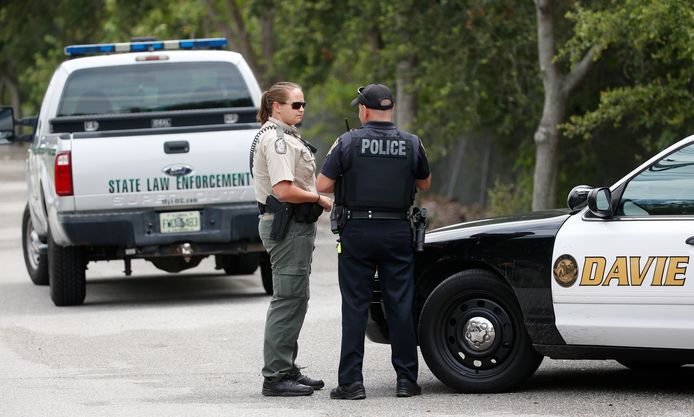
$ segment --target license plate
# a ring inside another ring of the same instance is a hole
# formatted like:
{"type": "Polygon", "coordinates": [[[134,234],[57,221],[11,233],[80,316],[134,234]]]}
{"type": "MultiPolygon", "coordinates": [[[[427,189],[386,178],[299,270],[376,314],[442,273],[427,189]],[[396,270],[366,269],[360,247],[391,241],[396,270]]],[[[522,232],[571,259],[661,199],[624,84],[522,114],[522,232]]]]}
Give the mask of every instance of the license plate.
{"type": "Polygon", "coordinates": [[[190,211],[188,212],[176,212],[160,213],[160,229],[162,233],[170,233],[191,232],[200,231],[200,211],[190,211]]]}

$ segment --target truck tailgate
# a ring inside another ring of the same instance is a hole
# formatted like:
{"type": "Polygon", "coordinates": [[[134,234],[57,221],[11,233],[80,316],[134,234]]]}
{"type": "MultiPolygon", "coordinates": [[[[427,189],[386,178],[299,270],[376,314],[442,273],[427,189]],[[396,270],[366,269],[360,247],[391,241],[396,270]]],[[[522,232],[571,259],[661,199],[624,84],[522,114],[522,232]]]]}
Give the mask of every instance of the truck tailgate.
{"type": "Polygon", "coordinates": [[[252,178],[249,169],[249,151],[255,130],[239,130],[197,131],[182,133],[148,135],[89,137],[77,137],[72,139],[72,166],[75,209],[79,211],[106,210],[132,208],[160,208],[164,210],[230,202],[254,202],[252,178]]]}

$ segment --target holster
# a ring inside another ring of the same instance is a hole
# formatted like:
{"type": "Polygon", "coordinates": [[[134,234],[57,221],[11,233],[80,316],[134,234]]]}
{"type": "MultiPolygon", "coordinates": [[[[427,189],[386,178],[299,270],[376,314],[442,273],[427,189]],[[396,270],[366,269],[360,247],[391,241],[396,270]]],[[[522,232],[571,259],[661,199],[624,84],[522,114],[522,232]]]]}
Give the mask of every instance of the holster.
{"type": "Polygon", "coordinates": [[[338,234],[342,231],[347,220],[346,211],[345,207],[334,204],[330,214],[330,224],[331,230],[334,234],[338,234]]]}
{"type": "Polygon", "coordinates": [[[413,246],[416,252],[422,252],[424,249],[425,237],[427,218],[427,208],[422,208],[414,207],[412,211],[411,220],[410,218],[413,235],[413,246]]]}
{"type": "Polygon", "coordinates": [[[275,215],[272,223],[271,230],[270,239],[276,241],[282,241],[286,235],[293,212],[293,208],[291,204],[278,200],[274,195],[269,195],[266,200],[266,211],[275,215]]]}
{"type": "Polygon", "coordinates": [[[323,208],[317,203],[301,203],[299,204],[293,204],[293,217],[296,222],[301,223],[315,223],[323,212],[323,208]]]}

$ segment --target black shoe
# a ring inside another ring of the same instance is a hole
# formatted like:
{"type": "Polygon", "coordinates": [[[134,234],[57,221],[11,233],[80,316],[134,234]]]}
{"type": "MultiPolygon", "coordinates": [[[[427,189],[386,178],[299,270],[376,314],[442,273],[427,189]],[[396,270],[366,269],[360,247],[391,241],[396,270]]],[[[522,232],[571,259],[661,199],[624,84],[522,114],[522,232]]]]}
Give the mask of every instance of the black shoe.
{"type": "Polygon", "coordinates": [[[309,376],[301,374],[300,372],[295,373],[297,374],[292,374],[291,377],[294,381],[300,384],[311,387],[315,390],[319,390],[325,386],[324,382],[323,380],[310,378],[309,376]]]}
{"type": "Polygon", "coordinates": [[[263,382],[262,391],[262,395],[267,396],[304,396],[311,395],[314,390],[309,386],[304,385],[297,383],[294,379],[285,378],[277,381],[272,381],[267,379],[263,382]]]}
{"type": "Polygon", "coordinates": [[[403,379],[397,379],[396,394],[397,397],[409,397],[419,395],[421,394],[421,387],[415,382],[403,378],[403,379]]]}
{"type": "Polygon", "coordinates": [[[366,398],[365,389],[361,382],[356,382],[346,385],[340,385],[332,390],[331,389],[330,396],[331,399],[339,399],[358,400],[366,398]]]}

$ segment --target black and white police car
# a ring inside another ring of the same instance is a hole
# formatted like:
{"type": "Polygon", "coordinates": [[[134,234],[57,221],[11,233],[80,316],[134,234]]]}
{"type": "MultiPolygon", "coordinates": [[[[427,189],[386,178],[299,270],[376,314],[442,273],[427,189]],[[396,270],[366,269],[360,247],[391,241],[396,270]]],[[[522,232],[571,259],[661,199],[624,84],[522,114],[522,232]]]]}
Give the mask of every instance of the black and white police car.
{"type": "MultiPolygon", "coordinates": [[[[496,392],[508,390],[528,379],[538,367],[544,356],[559,359],[613,359],[632,369],[666,369],[694,363],[694,267],[689,264],[694,255],[694,135],[663,150],[609,188],[575,187],[568,195],[569,210],[535,212],[524,216],[473,221],[441,228],[427,233],[424,252],[417,258],[415,315],[418,319],[418,338],[423,357],[434,375],[451,388],[465,392],[496,392]]],[[[388,342],[387,320],[376,288],[367,334],[372,341],[388,342]]]]}

